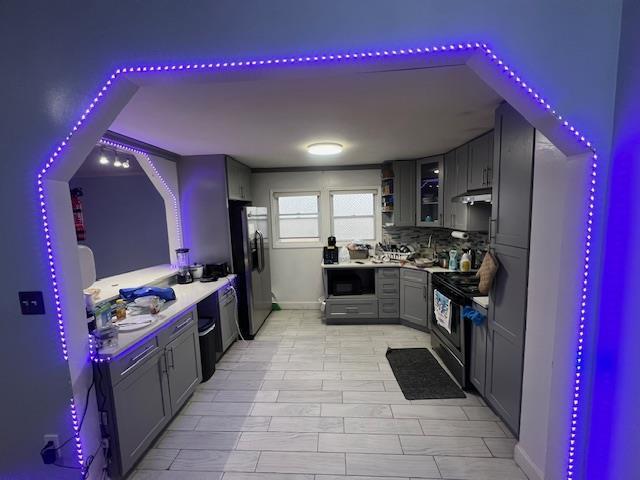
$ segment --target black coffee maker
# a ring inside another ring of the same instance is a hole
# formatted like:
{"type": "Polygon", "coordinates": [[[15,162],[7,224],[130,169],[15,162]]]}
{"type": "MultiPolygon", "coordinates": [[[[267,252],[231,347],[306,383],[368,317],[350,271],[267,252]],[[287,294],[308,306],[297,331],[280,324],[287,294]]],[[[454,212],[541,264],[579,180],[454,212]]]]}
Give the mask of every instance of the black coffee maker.
{"type": "Polygon", "coordinates": [[[324,247],[323,252],[323,263],[327,265],[330,264],[337,264],[339,256],[338,251],[336,244],[336,236],[328,236],[328,245],[324,247]]]}
{"type": "Polygon", "coordinates": [[[203,275],[200,282],[208,282],[215,281],[222,277],[225,277],[232,272],[231,271],[228,262],[222,262],[224,263],[212,264],[205,264],[203,270],[203,275]]]}

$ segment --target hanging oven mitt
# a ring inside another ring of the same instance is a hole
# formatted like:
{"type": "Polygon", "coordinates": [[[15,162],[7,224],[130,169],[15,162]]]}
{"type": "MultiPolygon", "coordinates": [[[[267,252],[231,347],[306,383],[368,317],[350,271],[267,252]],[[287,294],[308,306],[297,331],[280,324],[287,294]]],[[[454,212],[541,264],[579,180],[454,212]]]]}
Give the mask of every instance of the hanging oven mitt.
{"type": "Polygon", "coordinates": [[[487,252],[484,257],[482,264],[476,275],[480,280],[478,287],[480,294],[486,295],[490,292],[494,278],[499,266],[498,262],[494,255],[490,252],[487,252]]]}

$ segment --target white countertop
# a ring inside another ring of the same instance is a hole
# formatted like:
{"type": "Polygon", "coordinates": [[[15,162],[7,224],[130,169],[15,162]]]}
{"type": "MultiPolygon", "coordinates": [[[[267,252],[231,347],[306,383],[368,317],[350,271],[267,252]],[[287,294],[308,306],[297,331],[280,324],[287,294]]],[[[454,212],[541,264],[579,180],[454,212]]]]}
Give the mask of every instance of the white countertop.
{"type": "Polygon", "coordinates": [[[473,302],[474,302],[482,307],[486,309],[488,309],[489,305],[489,297],[487,296],[481,296],[477,297],[473,297],[473,302]]]}
{"type": "Polygon", "coordinates": [[[440,272],[446,272],[450,270],[437,266],[422,268],[410,263],[404,263],[402,266],[400,262],[375,263],[368,259],[366,260],[352,260],[348,263],[328,264],[321,263],[321,267],[324,269],[349,268],[406,268],[431,272],[431,273],[440,272]],[[355,263],[360,262],[362,263],[355,263]]]}
{"type": "Polygon", "coordinates": [[[92,284],[89,288],[98,288],[100,292],[95,302],[97,304],[106,301],[111,301],[119,297],[119,290],[122,288],[129,288],[154,285],[167,279],[176,274],[177,269],[169,264],[163,264],[129,272],[101,279],[92,284]]]}
{"type": "Polygon", "coordinates": [[[236,274],[231,274],[226,277],[220,279],[214,282],[207,282],[203,283],[196,280],[190,284],[173,284],[169,286],[175,291],[176,296],[176,300],[165,303],[155,322],[144,328],[129,332],[121,332],[118,336],[118,344],[116,347],[106,348],[100,351],[100,357],[113,357],[118,355],[133,345],[140,342],[156,333],[161,327],[187,311],[196,305],[196,304],[225,286],[236,278],[236,274]]]}

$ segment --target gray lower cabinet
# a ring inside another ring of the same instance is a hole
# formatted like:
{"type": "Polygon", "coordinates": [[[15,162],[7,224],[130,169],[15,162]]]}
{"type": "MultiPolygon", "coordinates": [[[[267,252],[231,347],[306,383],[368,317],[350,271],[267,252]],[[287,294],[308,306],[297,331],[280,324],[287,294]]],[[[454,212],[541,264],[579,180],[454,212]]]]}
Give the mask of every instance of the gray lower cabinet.
{"type": "Polygon", "coordinates": [[[500,266],[495,278],[490,297],[490,305],[487,326],[487,353],[485,397],[490,406],[494,408],[513,432],[517,434],[519,430],[523,364],[528,278],[528,250],[514,247],[496,245],[493,252],[498,260],[500,266]]]}
{"type": "Polygon", "coordinates": [[[194,391],[202,378],[200,352],[199,351],[199,339],[197,329],[188,329],[178,337],[172,341],[166,346],[165,353],[167,360],[167,370],[169,382],[169,388],[171,403],[171,410],[176,413],[194,391]]]}
{"type": "MultiPolygon", "coordinates": [[[[483,397],[485,395],[486,373],[487,343],[487,321],[480,325],[475,325],[469,322],[469,326],[471,333],[469,367],[469,372],[470,382],[483,397]]],[[[487,315],[486,310],[474,304],[474,308],[487,315]]]]}
{"type": "Polygon", "coordinates": [[[400,318],[425,329],[428,328],[429,309],[430,301],[429,294],[430,288],[429,284],[430,276],[428,272],[406,269],[402,269],[400,276],[400,318]]]}
{"type": "Polygon", "coordinates": [[[328,323],[347,323],[359,320],[369,320],[378,318],[378,301],[375,295],[357,295],[355,296],[346,296],[330,297],[326,300],[325,311],[325,318],[328,323]]]}
{"type": "Polygon", "coordinates": [[[525,248],[529,248],[533,177],[533,162],[535,139],[535,129],[512,107],[504,102],[496,111],[495,124],[495,143],[493,163],[492,222],[489,239],[498,244],[525,248]]]}
{"type": "Polygon", "coordinates": [[[110,477],[116,479],[125,477],[163,429],[195,390],[202,377],[196,315],[193,309],[176,320],[139,346],[111,361],[94,365],[98,393],[97,397],[104,429],[108,432],[112,455],[109,470],[110,477]]]}
{"type": "Polygon", "coordinates": [[[113,387],[111,413],[112,429],[116,434],[116,443],[112,440],[114,459],[119,466],[118,470],[123,474],[129,471],[171,419],[171,405],[164,352],[157,348],[147,358],[124,379],[113,387]]]}

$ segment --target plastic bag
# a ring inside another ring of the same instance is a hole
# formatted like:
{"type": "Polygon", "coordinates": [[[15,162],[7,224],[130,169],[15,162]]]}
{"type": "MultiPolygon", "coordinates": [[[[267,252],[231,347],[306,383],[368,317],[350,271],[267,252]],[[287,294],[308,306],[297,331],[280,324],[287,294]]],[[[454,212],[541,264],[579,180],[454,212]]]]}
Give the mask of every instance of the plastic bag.
{"type": "Polygon", "coordinates": [[[339,262],[340,264],[345,263],[350,263],[350,256],[349,251],[346,246],[344,246],[340,248],[339,255],[339,262]]]}

